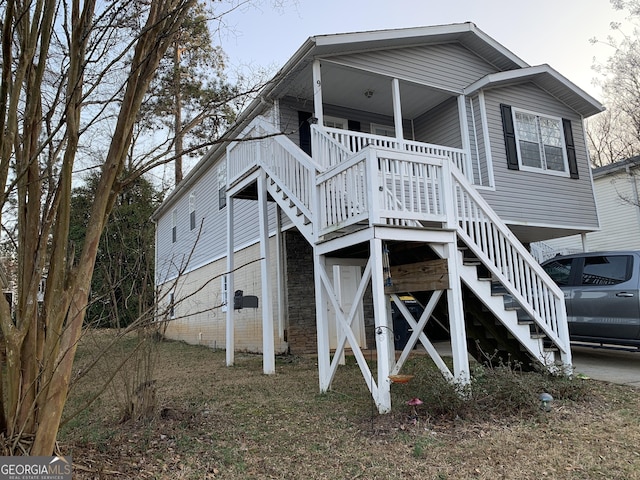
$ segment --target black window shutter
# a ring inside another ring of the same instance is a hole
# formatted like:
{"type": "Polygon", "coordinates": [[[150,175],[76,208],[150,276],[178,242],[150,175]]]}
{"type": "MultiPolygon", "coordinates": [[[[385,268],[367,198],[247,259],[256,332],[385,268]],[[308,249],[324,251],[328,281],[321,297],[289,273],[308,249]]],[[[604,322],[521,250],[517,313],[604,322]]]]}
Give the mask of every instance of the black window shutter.
{"type": "Polygon", "coordinates": [[[360,132],[361,130],[361,125],[359,121],[349,120],[348,121],[348,130],[353,131],[360,132]]]}
{"type": "Polygon", "coordinates": [[[512,113],[511,106],[503,104],[500,105],[502,120],[505,144],[508,168],[514,170],[519,170],[519,165],[518,161],[516,140],[515,135],[515,131],[512,113]]]}
{"type": "Polygon", "coordinates": [[[312,155],[311,148],[311,134],[310,125],[308,120],[312,117],[312,114],[308,112],[298,111],[299,129],[299,139],[300,143],[299,145],[302,150],[310,156],[312,155]]]}
{"type": "Polygon", "coordinates": [[[562,119],[563,128],[568,161],[569,167],[570,177],[575,179],[579,179],[577,160],[573,135],[571,121],[567,119],[562,119]]]}

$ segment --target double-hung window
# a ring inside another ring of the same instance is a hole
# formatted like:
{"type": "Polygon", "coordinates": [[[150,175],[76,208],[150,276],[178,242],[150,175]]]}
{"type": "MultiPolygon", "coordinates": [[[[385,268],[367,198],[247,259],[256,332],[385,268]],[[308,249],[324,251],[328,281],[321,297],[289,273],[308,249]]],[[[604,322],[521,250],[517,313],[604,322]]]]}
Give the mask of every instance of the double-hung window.
{"type": "Polygon", "coordinates": [[[505,143],[508,168],[512,170],[525,170],[569,177],[579,179],[577,159],[571,120],[519,109],[505,104],[500,105],[505,143]]]}
{"type": "Polygon", "coordinates": [[[515,130],[520,161],[523,169],[528,168],[554,172],[568,173],[568,169],[562,127],[562,119],[549,117],[514,109],[515,130]]]}
{"type": "Polygon", "coordinates": [[[177,230],[178,216],[178,212],[175,208],[172,212],[172,243],[176,243],[177,239],[177,230]]]}
{"type": "Polygon", "coordinates": [[[189,196],[189,212],[190,230],[194,230],[196,227],[196,197],[195,192],[191,192],[189,196]]]}

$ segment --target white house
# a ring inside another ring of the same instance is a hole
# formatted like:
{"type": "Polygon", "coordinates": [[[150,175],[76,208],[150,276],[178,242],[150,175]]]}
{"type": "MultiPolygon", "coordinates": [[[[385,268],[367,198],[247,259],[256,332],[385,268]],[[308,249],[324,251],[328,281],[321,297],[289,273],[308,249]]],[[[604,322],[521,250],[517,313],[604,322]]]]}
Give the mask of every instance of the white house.
{"type": "Polygon", "coordinates": [[[600,222],[600,229],[593,232],[545,241],[538,245],[538,249],[545,259],[558,254],[565,254],[586,251],[629,250],[640,250],[640,156],[596,168],[592,172],[597,209],[600,222]]]}
{"type": "Polygon", "coordinates": [[[320,391],[327,391],[347,345],[353,352],[380,412],[390,410],[390,384],[418,340],[447,378],[462,382],[469,381],[469,353],[483,355],[481,351],[553,365],[572,365],[563,295],[523,246],[532,242],[596,230],[598,223],[582,119],[602,111],[602,105],[548,65],[531,66],[470,23],[439,26],[315,36],[308,39],[240,117],[226,137],[234,140],[211,149],[155,213],[156,226],[156,273],[169,337],[226,349],[227,364],[233,364],[235,350],[263,352],[265,374],[274,373],[276,352],[312,352],[318,355],[320,391]],[[452,372],[440,358],[426,333],[436,318],[448,330],[454,359],[452,372]],[[395,355],[391,300],[403,314],[412,333],[398,360],[395,355]],[[426,307],[422,318],[414,319],[399,298],[410,294],[426,307]],[[376,378],[362,351],[364,347],[376,349],[376,378]],[[508,305],[496,292],[495,283],[513,299],[508,305]]]}

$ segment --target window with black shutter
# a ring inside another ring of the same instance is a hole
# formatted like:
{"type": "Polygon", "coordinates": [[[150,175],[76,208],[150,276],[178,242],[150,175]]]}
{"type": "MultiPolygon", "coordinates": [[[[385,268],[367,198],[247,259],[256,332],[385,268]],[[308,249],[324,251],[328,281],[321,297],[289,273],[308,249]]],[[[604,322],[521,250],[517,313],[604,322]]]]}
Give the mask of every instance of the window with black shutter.
{"type": "Polygon", "coordinates": [[[571,120],[536,113],[502,104],[500,106],[508,168],[514,170],[529,170],[578,178],[577,162],[571,120]]]}

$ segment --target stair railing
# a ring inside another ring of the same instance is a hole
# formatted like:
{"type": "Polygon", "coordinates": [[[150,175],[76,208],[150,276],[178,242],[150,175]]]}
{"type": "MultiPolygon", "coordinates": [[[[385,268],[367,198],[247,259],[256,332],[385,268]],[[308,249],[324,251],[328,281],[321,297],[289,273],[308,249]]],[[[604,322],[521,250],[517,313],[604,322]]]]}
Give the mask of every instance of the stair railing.
{"type": "Polygon", "coordinates": [[[344,162],[360,149],[352,150],[339,142],[331,135],[316,125],[311,125],[312,145],[313,158],[318,159],[324,170],[328,169],[344,162]]]}
{"type": "Polygon", "coordinates": [[[282,191],[292,205],[296,208],[313,223],[316,199],[315,188],[315,178],[321,167],[315,162],[285,135],[262,117],[257,117],[250,125],[245,136],[241,141],[235,142],[229,147],[227,156],[230,184],[233,179],[241,178],[243,174],[255,166],[261,166],[282,191]]]}
{"type": "Polygon", "coordinates": [[[549,277],[534,258],[519,241],[478,192],[458,169],[451,169],[454,208],[457,219],[457,230],[458,236],[504,287],[542,331],[561,351],[564,364],[570,364],[571,358],[569,338],[563,292],[549,277]]]}

